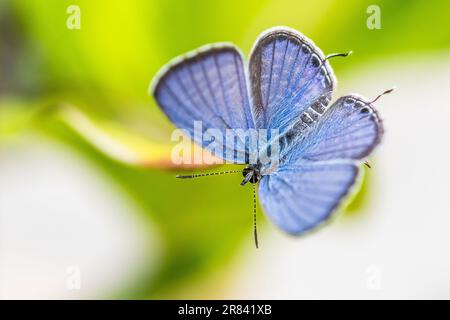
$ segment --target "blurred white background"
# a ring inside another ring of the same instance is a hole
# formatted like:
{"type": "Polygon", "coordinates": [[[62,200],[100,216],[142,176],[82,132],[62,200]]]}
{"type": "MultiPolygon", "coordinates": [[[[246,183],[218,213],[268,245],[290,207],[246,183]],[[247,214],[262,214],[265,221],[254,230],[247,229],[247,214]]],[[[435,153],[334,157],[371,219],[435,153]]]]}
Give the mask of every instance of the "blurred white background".
{"type": "Polygon", "coordinates": [[[132,275],[138,276],[144,267],[148,271],[159,258],[156,229],[148,234],[148,226],[142,228],[142,223],[148,224],[147,220],[138,219],[137,209],[116,190],[116,186],[97,170],[91,169],[90,164],[60,145],[52,144],[35,138],[9,148],[3,148],[0,163],[0,299],[91,298],[107,297],[118,292],[121,288],[133,282],[132,275]]]}

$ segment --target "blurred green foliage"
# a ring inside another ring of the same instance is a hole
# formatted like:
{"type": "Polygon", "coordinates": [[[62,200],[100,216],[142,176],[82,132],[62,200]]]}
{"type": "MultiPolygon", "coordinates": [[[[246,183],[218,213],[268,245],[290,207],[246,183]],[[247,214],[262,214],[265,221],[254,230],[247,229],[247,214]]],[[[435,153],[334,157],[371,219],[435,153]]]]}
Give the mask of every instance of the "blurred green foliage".
{"type": "MultiPolygon", "coordinates": [[[[312,39],[327,53],[353,50],[355,54],[348,60],[332,61],[337,76],[351,68],[361,68],[371,60],[446,49],[450,48],[449,1],[361,1],[233,0],[221,1],[191,0],[129,1],[91,0],[3,0],[0,4],[0,144],[26,132],[39,132],[47,137],[72,146],[75,151],[91,160],[92,164],[116,181],[118,187],[142,209],[160,230],[164,255],[156,276],[145,275],[123,295],[128,298],[151,298],[176,297],[183,286],[203,281],[215,270],[225,267],[243,242],[252,245],[251,189],[239,187],[240,176],[232,175],[214,179],[199,179],[195,181],[175,181],[173,172],[163,170],[161,165],[148,159],[168,159],[170,148],[168,144],[171,126],[147,94],[147,88],[152,77],[162,65],[175,56],[209,42],[232,41],[248,53],[257,35],[266,28],[276,25],[287,25],[299,30],[312,39]],[[129,162],[113,157],[61,113],[61,106],[70,104],[84,117],[91,120],[95,127],[139,151],[142,161],[129,162]],[[367,7],[373,3],[381,8],[381,30],[370,30],[366,27],[367,7]],[[76,3],[81,9],[81,30],[71,30],[66,27],[67,7],[76,3]]],[[[363,190],[350,206],[352,212],[362,208],[368,194],[366,179],[363,190]]]]}

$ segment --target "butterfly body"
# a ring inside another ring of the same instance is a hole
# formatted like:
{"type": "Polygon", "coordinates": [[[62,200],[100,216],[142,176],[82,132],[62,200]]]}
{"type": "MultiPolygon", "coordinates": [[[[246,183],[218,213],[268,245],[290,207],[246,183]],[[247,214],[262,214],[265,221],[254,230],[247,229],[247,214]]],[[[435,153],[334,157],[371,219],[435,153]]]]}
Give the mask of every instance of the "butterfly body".
{"type": "Polygon", "coordinates": [[[357,179],[360,164],[380,142],[383,130],[381,121],[371,101],[358,95],[352,94],[340,98],[330,105],[336,80],[328,60],[313,42],[297,31],[286,27],[277,27],[265,31],[256,41],[247,64],[240,50],[230,43],[210,45],[177,59],[162,69],[153,82],[152,93],[162,110],[177,127],[181,128],[199,144],[219,158],[231,163],[247,165],[242,172],[244,178],[240,185],[257,184],[262,205],[271,220],[286,232],[297,235],[309,231],[328,219],[349,192],[357,179]],[[201,120],[203,125],[200,132],[208,137],[212,129],[222,134],[223,139],[200,139],[192,122],[201,120]],[[249,134],[227,139],[227,134],[230,129],[240,130],[249,134]]]}

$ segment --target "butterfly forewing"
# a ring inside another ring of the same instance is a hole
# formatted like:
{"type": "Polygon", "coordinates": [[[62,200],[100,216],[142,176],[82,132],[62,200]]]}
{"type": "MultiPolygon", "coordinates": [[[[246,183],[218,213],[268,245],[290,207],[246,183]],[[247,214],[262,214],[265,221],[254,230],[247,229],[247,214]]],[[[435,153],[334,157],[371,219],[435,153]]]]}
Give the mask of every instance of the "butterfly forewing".
{"type": "Polygon", "coordinates": [[[295,30],[283,26],[265,31],[258,39],[255,44],[250,57],[249,68],[251,87],[251,92],[257,127],[262,128],[274,128],[279,129],[281,133],[297,118],[316,101],[321,98],[327,105],[331,97],[335,81],[332,69],[320,50],[307,38],[295,30]]]}
{"type": "Polygon", "coordinates": [[[202,135],[194,134],[194,121],[201,121],[203,134],[209,129],[219,130],[223,137],[223,152],[215,155],[234,163],[243,163],[242,158],[243,152],[248,159],[248,149],[243,142],[236,145],[231,145],[233,150],[226,150],[231,147],[225,141],[227,129],[244,129],[254,128],[254,123],[249,101],[242,56],[236,47],[230,44],[216,44],[201,48],[196,51],[176,59],[166,67],[163,68],[153,85],[153,94],[160,107],[169,118],[178,128],[185,129],[193,138],[198,137],[198,143],[207,148],[209,141],[202,140],[202,135]]]}

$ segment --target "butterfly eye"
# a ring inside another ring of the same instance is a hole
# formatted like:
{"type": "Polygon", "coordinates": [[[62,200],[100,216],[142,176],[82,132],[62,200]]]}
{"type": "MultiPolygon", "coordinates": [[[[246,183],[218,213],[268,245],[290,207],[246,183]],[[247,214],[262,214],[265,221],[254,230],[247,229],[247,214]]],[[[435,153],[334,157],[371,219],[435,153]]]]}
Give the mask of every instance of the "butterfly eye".
{"type": "Polygon", "coordinates": [[[251,169],[247,167],[248,168],[245,168],[242,172],[243,176],[245,177],[251,170],[251,169]]]}

